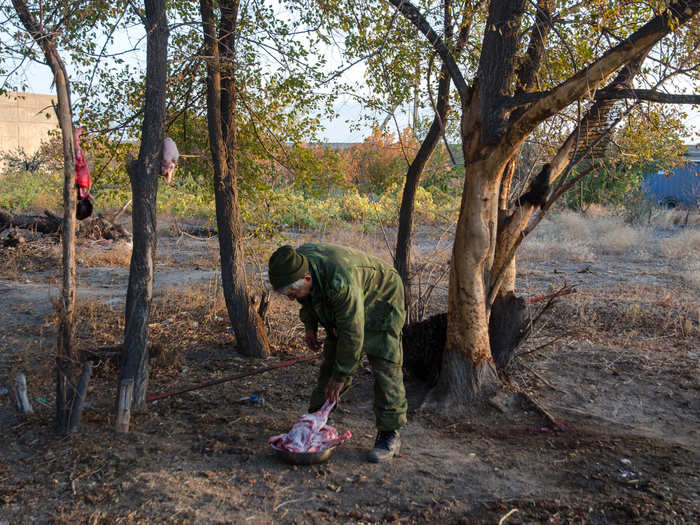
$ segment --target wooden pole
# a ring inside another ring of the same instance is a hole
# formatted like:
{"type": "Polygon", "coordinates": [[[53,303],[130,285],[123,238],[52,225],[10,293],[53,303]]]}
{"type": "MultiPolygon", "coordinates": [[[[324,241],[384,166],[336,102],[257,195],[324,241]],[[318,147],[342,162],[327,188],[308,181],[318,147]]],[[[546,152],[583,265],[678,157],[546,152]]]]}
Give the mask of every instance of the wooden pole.
{"type": "Polygon", "coordinates": [[[30,414],[34,412],[28,397],[27,384],[25,375],[22,373],[18,373],[15,379],[15,385],[14,389],[16,406],[18,411],[23,414],[30,414]]]}
{"type": "Polygon", "coordinates": [[[128,433],[130,421],[132,403],[133,399],[134,379],[125,379],[120,382],[119,389],[118,409],[117,411],[116,430],[119,432],[128,433]]]}

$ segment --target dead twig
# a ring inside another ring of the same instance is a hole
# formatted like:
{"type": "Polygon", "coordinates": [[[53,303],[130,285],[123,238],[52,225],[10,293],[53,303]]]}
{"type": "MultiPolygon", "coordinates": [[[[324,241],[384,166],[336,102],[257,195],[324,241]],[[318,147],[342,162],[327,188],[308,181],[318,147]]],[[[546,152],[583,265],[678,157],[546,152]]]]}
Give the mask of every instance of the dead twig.
{"type": "Polygon", "coordinates": [[[541,345],[531,350],[525,351],[515,354],[514,353],[514,357],[519,357],[533,353],[538,351],[549,346],[558,341],[563,337],[559,336],[558,336],[541,345]]]}
{"type": "Polygon", "coordinates": [[[128,206],[132,203],[132,199],[129,199],[109,220],[109,222],[113,223],[124,213],[128,206]]]}
{"type": "Polygon", "coordinates": [[[273,512],[277,511],[284,506],[292,503],[303,502],[307,502],[311,501],[315,498],[314,497],[310,498],[306,498],[308,499],[301,498],[289,500],[283,502],[277,505],[273,508],[273,512]]]}
{"type": "Polygon", "coordinates": [[[552,428],[557,429],[563,429],[563,425],[562,425],[556,420],[552,414],[539,403],[529,394],[525,390],[519,389],[518,390],[522,396],[523,395],[533,408],[541,414],[549,423],[552,428]]]}
{"type": "Polygon", "coordinates": [[[498,525],[503,525],[508,517],[517,512],[519,511],[517,510],[519,509],[515,508],[511,510],[499,519],[498,525]]]}
{"type": "Polygon", "coordinates": [[[521,362],[520,364],[534,375],[547,386],[556,391],[566,394],[567,392],[564,391],[558,388],[553,385],[536,371],[530,367],[521,362]]]}
{"type": "MultiPolygon", "coordinates": [[[[556,300],[561,296],[570,294],[576,291],[574,285],[568,286],[566,279],[563,285],[557,292],[545,297],[548,298],[547,302],[533,319],[530,320],[526,329],[521,333],[515,346],[516,349],[523,340],[527,338],[531,332],[533,327],[539,320],[544,313],[555,304],[556,300]]],[[[539,300],[541,299],[537,298],[535,299],[539,300]]]]}

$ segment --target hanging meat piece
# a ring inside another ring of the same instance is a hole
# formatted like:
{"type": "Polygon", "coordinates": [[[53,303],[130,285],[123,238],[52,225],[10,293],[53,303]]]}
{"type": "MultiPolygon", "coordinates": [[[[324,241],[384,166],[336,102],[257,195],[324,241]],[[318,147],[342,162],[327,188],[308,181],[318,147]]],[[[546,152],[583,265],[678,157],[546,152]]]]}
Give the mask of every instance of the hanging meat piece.
{"type": "Polygon", "coordinates": [[[335,403],[328,400],[317,412],[301,416],[288,433],[270,437],[268,442],[276,448],[293,452],[319,452],[340,444],[352,436],[349,430],[340,435],[335,428],[326,424],[331,411],[335,403]]]}
{"type": "Polygon", "coordinates": [[[78,197],[76,205],[76,216],[78,220],[83,220],[91,215],[93,211],[92,197],[89,190],[92,184],[88,165],[80,145],[80,136],[83,130],[81,126],[74,130],[75,156],[75,181],[78,192],[78,197]]]}
{"type": "Polygon", "coordinates": [[[173,175],[179,158],[179,153],[175,142],[170,138],[165,138],[163,142],[162,158],[161,163],[161,175],[166,178],[167,183],[170,184],[173,175]]]}
{"type": "Polygon", "coordinates": [[[89,190],[92,184],[89,169],[83,151],[80,145],[80,136],[83,130],[81,126],[74,130],[75,152],[75,176],[76,184],[78,187],[80,199],[84,199],[89,196],[89,190]]]}

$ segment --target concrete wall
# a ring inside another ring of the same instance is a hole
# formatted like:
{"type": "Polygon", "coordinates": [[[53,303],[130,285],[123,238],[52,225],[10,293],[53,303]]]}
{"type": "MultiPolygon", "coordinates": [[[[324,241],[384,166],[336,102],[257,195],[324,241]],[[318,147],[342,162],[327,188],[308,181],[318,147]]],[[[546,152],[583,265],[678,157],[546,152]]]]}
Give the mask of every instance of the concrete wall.
{"type": "Polygon", "coordinates": [[[21,146],[27,154],[32,154],[38,149],[42,141],[48,139],[48,132],[54,129],[58,129],[58,121],[51,103],[56,100],[56,95],[47,95],[11,92],[5,95],[0,95],[0,152],[14,151],[21,146]]]}

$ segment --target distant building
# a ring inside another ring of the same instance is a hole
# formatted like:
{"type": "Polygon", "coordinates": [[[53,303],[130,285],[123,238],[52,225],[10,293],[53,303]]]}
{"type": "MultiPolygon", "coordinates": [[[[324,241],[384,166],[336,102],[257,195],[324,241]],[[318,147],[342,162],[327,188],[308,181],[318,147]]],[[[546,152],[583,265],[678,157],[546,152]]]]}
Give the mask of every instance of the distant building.
{"type": "Polygon", "coordinates": [[[696,145],[689,145],[686,154],[687,163],[683,166],[667,172],[662,170],[647,176],[642,187],[649,197],[659,204],[669,207],[697,208],[700,204],[700,147],[696,145]]]}
{"type": "Polygon", "coordinates": [[[52,105],[56,100],[56,96],[39,94],[11,92],[0,96],[0,153],[16,150],[22,148],[26,154],[30,155],[36,152],[43,141],[48,139],[50,131],[58,129],[58,120],[52,105]]]}

